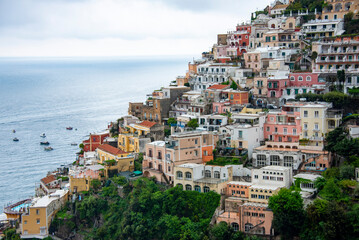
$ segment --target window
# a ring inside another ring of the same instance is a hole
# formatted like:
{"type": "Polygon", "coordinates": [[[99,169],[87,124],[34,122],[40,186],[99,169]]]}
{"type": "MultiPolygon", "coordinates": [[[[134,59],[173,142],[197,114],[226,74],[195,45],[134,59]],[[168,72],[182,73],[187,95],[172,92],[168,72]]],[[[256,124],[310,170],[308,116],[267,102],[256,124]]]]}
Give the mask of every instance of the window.
{"type": "Polygon", "coordinates": [[[257,157],[257,166],[265,166],[266,164],[266,155],[260,154],[258,154],[257,157]]]}
{"type": "Polygon", "coordinates": [[[40,224],[40,219],[36,219],[36,223],[39,224],[40,224]]]}
{"type": "Polygon", "coordinates": [[[316,119],[317,118],[319,117],[319,111],[315,111],[315,115],[314,113],[316,119]]]}
{"type": "Polygon", "coordinates": [[[254,175],[254,178],[257,179],[258,179],[258,175],[254,175]]]}
{"type": "Polygon", "coordinates": [[[242,131],[238,131],[239,139],[242,139],[243,135],[243,132],[242,131]]]}
{"type": "Polygon", "coordinates": [[[192,174],[190,172],[186,172],[185,175],[186,180],[191,180],[192,178],[192,174]]]}
{"type": "Polygon", "coordinates": [[[270,158],[270,165],[279,166],[280,162],[280,157],[277,155],[271,155],[270,158]]]}
{"type": "Polygon", "coordinates": [[[201,187],[197,185],[196,184],[194,188],[196,190],[194,191],[201,192],[201,187]]]}
{"type": "Polygon", "coordinates": [[[294,89],[295,94],[297,95],[298,93],[298,89],[294,89]]]}
{"type": "Polygon", "coordinates": [[[291,93],[291,89],[287,89],[287,95],[290,95],[291,93]]]}
{"type": "Polygon", "coordinates": [[[284,166],[287,167],[291,167],[293,166],[294,158],[291,156],[284,156],[284,166]]]}
{"type": "Polygon", "coordinates": [[[192,190],[192,186],[188,184],[185,186],[187,191],[191,191],[192,190]]]}
{"type": "Polygon", "coordinates": [[[36,215],[39,215],[39,209],[36,210],[36,215]]]}
{"type": "Polygon", "coordinates": [[[214,171],[214,178],[215,178],[219,179],[220,177],[220,172],[218,171],[214,171]]]}
{"type": "Polygon", "coordinates": [[[204,193],[206,193],[210,191],[210,188],[206,186],[203,188],[204,193]]]}
{"type": "Polygon", "coordinates": [[[266,131],[270,131],[270,127],[266,127],[266,131]]]}
{"type": "Polygon", "coordinates": [[[198,144],[198,139],[195,139],[195,144],[198,144]]]}
{"type": "Polygon", "coordinates": [[[207,178],[211,178],[211,171],[209,170],[205,170],[205,177],[207,178]]]}
{"type": "Polygon", "coordinates": [[[305,110],[304,113],[304,117],[308,117],[308,111],[305,110]]]}
{"type": "Polygon", "coordinates": [[[27,220],[26,221],[25,219],[24,224],[27,224],[27,220]]]}
{"type": "Polygon", "coordinates": [[[239,231],[239,224],[234,222],[232,224],[231,222],[231,227],[232,227],[234,231],[239,231]]]}
{"type": "Polygon", "coordinates": [[[177,171],[176,175],[177,177],[177,179],[182,179],[183,177],[183,173],[181,171],[177,171]]]}
{"type": "Polygon", "coordinates": [[[317,123],[315,123],[315,127],[314,128],[315,130],[319,130],[319,124],[317,123]]]}
{"type": "Polygon", "coordinates": [[[303,81],[303,77],[301,76],[299,76],[298,79],[298,81],[303,81]]]}
{"type": "Polygon", "coordinates": [[[311,81],[311,76],[307,76],[306,79],[306,81],[311,81]]]}

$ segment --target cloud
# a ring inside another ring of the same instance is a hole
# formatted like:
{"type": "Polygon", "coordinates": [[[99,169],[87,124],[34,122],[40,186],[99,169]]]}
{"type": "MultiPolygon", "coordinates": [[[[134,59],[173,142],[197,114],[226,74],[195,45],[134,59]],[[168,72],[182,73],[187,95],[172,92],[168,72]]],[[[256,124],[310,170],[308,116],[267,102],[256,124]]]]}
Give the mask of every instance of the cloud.
{"type": "Polygon", "coordinates": [[[99,55],[103,51],[103,55],[109,54],[106,46],[102,49],[103,44],[112,44],[113,51],[111,55],[116,54],[121,55],[125,52],[130,52],[137,55],[147,55],[154,52],[161,54],[194,51],[193,46],[198,46],[202,42],[202,49],[197,49],[197,53],[208,47],[215,42],[217,33],[222,33],[234,28],[237,23],[249,19],[250,13],[258,8],[263,8],[270,2],[266,0],[256,1],[249,7],[244,0],[224,0],[220,2],[216,0],[133,0],[47,0],[1,0],[0,5],[0,33],[1,39],[0,52],[1,56],[26,54],[58,56],[59,51],[78,55],[83,54],[85,45],[87,48],[86,55],[90,54],[99,55]],[[57,49],[50,49],[53,45],[57,45],[57,49]],[[126,46],[118,46],[118,44],[126,44],[126,46]],[[15,50],[22,49],[23,53],[15,50]],[[152,49],[156,44],[156,51],[152,49]],[[130,51],[126,50],[131,47],[130,51]]]}

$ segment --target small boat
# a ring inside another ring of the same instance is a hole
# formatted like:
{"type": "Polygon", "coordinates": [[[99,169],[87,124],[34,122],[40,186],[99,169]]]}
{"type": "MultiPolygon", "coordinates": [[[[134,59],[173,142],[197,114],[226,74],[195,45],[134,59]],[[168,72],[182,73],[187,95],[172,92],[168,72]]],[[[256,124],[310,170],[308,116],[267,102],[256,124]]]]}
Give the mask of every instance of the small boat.
{"type": "Polygon", "coordinates": [[[42,133],[40,136],[40,137],[45,138],[46,137],[45,133],[42,133]]]}
{"type": "Polygon", "coordinates": [[[52,151],[53,149],[53,148],[49,146],[50,147],[45,147],[44,150],[47,151],[52,151]]]}
{"type": "Polygon", "coordinates": [[[14,139],[13,137],[13,141],[18,142],[19,140],[19,139],[15,137],[14,139]]]}
{"type": "Polygon", "coordinates": [[[47,141],[44,141],[40,142],[40,145],[47,145],[51,144],[47,141]]]}
{"type": "Polygon", "coordinates": [[[66,127],[67,130],[73,130],[73,127],[66,127]]]}
{"type": "Polygon", "coordinates": [[[71,146],[77,146],[77,143],[71,143],[71,146]]]}
{"type": "Polygon", "coordinates": [[[14,130],[12,130],[13,133],[17,133],[16,132],[15,128],[14,130]]]}

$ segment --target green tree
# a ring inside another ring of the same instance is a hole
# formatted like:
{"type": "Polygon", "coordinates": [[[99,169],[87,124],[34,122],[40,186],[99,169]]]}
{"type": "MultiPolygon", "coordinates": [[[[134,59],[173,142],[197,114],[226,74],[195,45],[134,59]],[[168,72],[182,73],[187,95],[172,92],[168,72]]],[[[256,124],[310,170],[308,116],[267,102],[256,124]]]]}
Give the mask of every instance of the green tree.
{"type": "Polygon", "coordinates": [[[169,125],[176,125],[177,123],[176,119],[174,118],[169,118],[167,122],[169,125]]]}
{"type": "Polygon", "coordinates": [[[98,191],[100,188],[102,184],[100,180],[97,179],[93,179],[90,184],[91,184],[91,188],[95,191],[98,191]]]}
{"type": "Polygon", "coordinates": [[[237,90],[238,88],[237,84],[233,81],[232,82],[230,86],[230,88],[234,89],[232,90],[237,90]]]}
{"type": "Polygon", "coordinates": [[[300,231],[303,223],[304,215],[303,205],[303,201],[299,193],[295,191],[293,193],[290,189],[283,188],[276,194],[269,198],[269,208],[272,209],[274,217],[273,222],[274,229],[285,239],[291,239],[296,236],[299,236],[300,231]]]}
{"type": "Polygon", "coordinates": [[[198,121],[197,119],[192,119],[187,123],[187,127],[189,127],[193,129],[195,129],[199,126],[198,121]]]}
{"type": "Polygon", "coordinates": [[[344,165],[340,167],[340,178],[343,179],[353,179],[355,176],[355,168],[351,165],[344,165]]]}
{"type": "Polygon", "coordinates": [[[339,200],[341,197],[341,191],[337,184],[336,183],[334,178],[330,178],[332,179],[329,179],[323,189],[319,193],[320,196],[325,199],[330,201],[333,200],[339,200]]]}

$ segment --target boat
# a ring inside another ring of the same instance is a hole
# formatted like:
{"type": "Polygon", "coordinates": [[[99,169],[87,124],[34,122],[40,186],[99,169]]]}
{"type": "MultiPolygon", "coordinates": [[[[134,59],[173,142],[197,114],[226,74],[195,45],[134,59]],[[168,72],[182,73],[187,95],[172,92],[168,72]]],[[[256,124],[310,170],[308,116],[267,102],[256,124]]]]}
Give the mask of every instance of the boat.
{"type": "Polygon", "coordinates": [[[40,136],[40,137],[45,138],[46,137],[45,133],[42,133],[40,136]]]}
{"type": "Polygon", "coordinates": [[[17,142],[18,140],[19,142],[19,139],[15,137],[14,139],[13,137],[13,141],[17,142]]]}
{"type": "Polygon", "coordinates": [[[71,146],[77,146],[77,143],[71,143],[71,146]]]}
{"type": "Polygon", "coordinates": [[[16,132],[15,128],[14,130],[12,130],[13,133],[17,133],[16,132]]]}
{"type": "Polygon", "coordinates": [[[73,130],[73,127],[66,127],[67,130],[73,130]]]}
{"type": "Polygon", "coordinates": [[[44,150],[47,151],[52,151],[53,149],[53,148],[49,146],[50,147],[44,147],[44,150]]]}
{"type": "Polygon", "coordinates": [[[40,145],[47,145],[51,144],[47,141],[44,141],[40,142],[40,145]]]}

